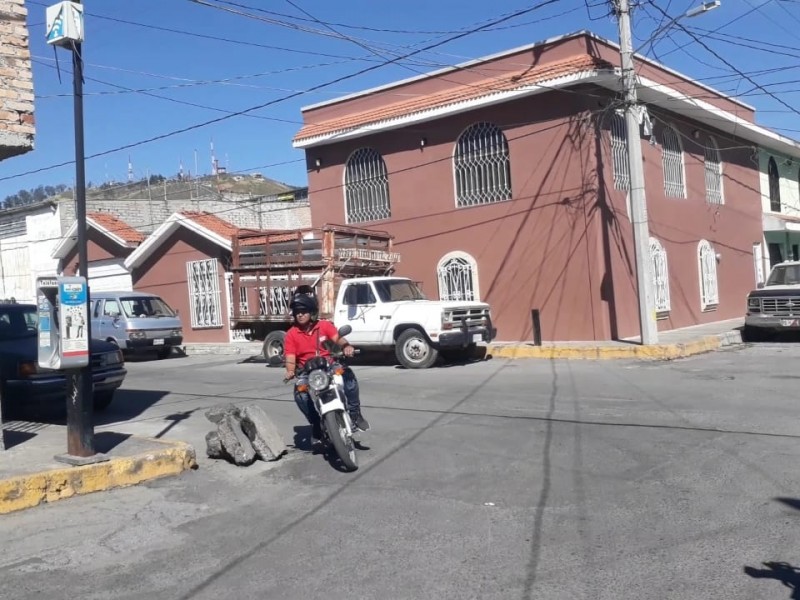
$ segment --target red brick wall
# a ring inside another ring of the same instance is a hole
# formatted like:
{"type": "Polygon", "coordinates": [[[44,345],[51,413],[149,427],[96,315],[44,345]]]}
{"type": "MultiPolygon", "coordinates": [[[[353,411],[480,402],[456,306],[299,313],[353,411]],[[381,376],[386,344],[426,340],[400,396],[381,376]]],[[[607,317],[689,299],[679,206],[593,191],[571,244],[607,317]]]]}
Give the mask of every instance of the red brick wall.
{"type": "Polygon", "coordinates": [[[23,0],[0,0],[0,160],[12,156],[29,151],[33,148],[34,138],[34,98],[26,16],[27,12],[23,0]]]}

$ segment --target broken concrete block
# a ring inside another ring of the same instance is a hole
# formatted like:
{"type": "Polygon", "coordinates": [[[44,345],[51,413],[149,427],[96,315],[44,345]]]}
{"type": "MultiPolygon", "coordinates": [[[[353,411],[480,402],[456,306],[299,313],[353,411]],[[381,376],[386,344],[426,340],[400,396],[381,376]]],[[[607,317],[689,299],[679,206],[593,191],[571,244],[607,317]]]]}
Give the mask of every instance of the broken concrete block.
{"type": "Polygon", "coordinates": [[[218,433],[223,447],[225,451],[233,460],[236,465],[249,465],[255,460],[256,454],[255,450],[249,439],[242,429],[240,421],[231,414],[227,414],[218,424],[218,433]]]}
{"type": "Polygon", "coordinates": [[[213,458],[230,458],[226,455],[218,430],[210,431],[205,437],[207,446],[207,456],[213,458]]]}
{"type": "Polygon", "coordinates": [[[244,406],[241,412],[241,422],[242,428],[254,447],[259,457],[265,461],[276,460],[288,451],[285,443],[277,428],[262,408],[254,404],[244,406]]]}
{"type": "Polygon", "coordinates": [[[205,413],[206,418],[213,423],[219,423],[229,414],[238,419],[240,416],[240,409],[232,403],[225,405],[219,405],[208,409],[205,413]]]}

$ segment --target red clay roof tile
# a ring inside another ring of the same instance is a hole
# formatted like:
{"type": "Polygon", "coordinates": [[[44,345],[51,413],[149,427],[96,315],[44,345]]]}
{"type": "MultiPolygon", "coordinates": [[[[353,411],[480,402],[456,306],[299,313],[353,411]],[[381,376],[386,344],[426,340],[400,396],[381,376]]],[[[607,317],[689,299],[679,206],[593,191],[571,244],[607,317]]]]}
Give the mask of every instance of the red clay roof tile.
{"type": "Polygon", "coordinates": [[[189,219],[200,225],[206,229],[221,236],[231,240],[237,235],[239,228],[219,217],[211,213],[203,211],[180,211],[180,215],[189,219]]]}
{"type": "Polygon", "coordinates": [[[540,82],[596,68],[614,68],[608,61],[587,55],[580,55],[571,58],[543,65],[526,71],[512,78],[508,73],[501,76],[489,78],[471,85],[462,85],[448,90],[414,98],[339,118],[304,125],[295,136],[296,141],[376,123],[387,119],[400,117],[490,95],[496,93],[516,90],[540,82]]]}
{"type": "Polygon", "coordinates": [[[100,227],[112,234],[124,240],[129,245],[135,245],[141,243],[147,237],[143,233],[138,231],[117,217],[107,212],[87,212],[87,218],[92,220],[100,227]]]}

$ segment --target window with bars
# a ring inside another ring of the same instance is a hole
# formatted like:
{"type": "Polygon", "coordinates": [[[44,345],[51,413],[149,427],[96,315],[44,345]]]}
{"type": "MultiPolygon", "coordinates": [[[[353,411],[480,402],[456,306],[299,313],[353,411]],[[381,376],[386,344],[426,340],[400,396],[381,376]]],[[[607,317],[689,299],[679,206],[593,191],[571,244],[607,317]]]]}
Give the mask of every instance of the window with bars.
{"type": "Polygon", "coordinates": [[[669,197],[686,198],[684,168],[684,160],[682,148],[679,137],[675,129],[670,126],[665,126],[662,133],[662,160],[664,173],[665,195],[669,197]]]}
{"type": "Polygon", "coordinates": [[[472,125],[462,133],[456,144],[454,159],[454,167],[456,191],[456,203],[458,207],[468,207],[510,200],[512,196],[509,150],[507,139],[501,130],[494,124],[482,122],[472,125]]]}
{"type": "Polygon", "coordinates": [[[653,286],[655,298],[655,309],[658,314],[662,315],[669,312],[671,308],[670,298],[669,275],[668,263],[666,251],[660,242],[656,239],[651,237],[649,241],[652,268],[653,286]]]}
{"type": "Polygon", "coordinates": [[[357,223],[390,218],[391,214],[388,181],[388,174],[385,162],[379,153],[371,148],[361,148],[353,153],[347,161],[345,171],[345,205],[347,223],[357,223]]]}
{"type": "Polygon", "coordinates": [[[708,144],[705,148],[705,155],[704,160],[706,196],[707,202],[714,204],[724,204],[723,189],[722,164],[719,151],[716,143],[714,139],[709,137],[708,144]]]}
{"type": "Polygon", "coordinates": [[[768,176],[769,188],[770,210],[774,212],[781,212],[780,183],[780,177],[777,164],[774,158],[770,156],[768,163],[768,176]]]}
{"type": "Polygon", "coordinates": [[[700,240],[698,247],[698,257],[700,281],[701,301],[701,310],[707,310],[716,307],[719,303],[718,283],[717,272],[716,254],[712,245],[707,240],[700,240]]]}
{"type": "Polygon", "coordinates": [[[627,137],[625,121],[624,117],[617,113],[613,113],[610,126],[611,136],[611,148],[614,174],[614,184],[616,189],[625,190],[629,190],[630,184],[629,158],[627,144],[627,137]]]}
{"type": "Polygon", "coordinates": [[[222,327],[222,314],[218,270],[218,262],[215,258],[206,260],[190,261],[186,263],[191,312],[191,327],[197,329],[222,327]]]}
{"type": "Polygon", "coordinates": [[[477,264],[473,257],[463,252],[454,252],[444,256],[438,263],[437,272],[440,299],[446,301],[479,301],[478,273],[477,264]]]}

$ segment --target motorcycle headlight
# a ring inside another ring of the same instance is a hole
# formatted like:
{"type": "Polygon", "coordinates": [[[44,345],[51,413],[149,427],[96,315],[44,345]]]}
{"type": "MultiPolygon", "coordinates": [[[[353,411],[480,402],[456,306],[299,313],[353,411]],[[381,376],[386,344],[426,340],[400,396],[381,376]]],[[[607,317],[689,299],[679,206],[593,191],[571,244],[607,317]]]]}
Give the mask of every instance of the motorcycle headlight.
{"type": "Polygon", "coordinates": [[[319,369],[311,371],[308,377],[309,386],[316,391],[320,391],[328,387],[330,379],[326,371],[319,369]]]}

